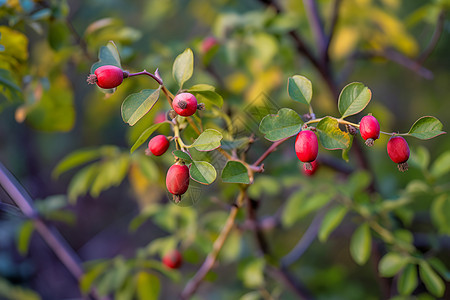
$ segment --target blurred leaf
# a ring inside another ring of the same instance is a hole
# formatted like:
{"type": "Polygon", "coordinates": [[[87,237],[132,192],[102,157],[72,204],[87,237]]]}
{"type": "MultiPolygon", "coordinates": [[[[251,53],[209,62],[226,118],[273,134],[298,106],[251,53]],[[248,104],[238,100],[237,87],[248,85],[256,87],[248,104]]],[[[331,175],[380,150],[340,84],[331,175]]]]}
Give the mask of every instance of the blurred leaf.
{"type": "Polygon", "coordinates": [[[114,297],[115,300],[133,300],[134,298],[136,287],[136,283],[133,277],[129,276],[125,281],[123,285],[120,289],[117,289],[115,294],[114,297]]]}
{"type": "Polygon", "coordinates": [[[187,48],[184,52],[177,56],[177,57],[174,62],[172,71],[174,79],[176,80],[180,88],[181,89],[186,81],[190,79],[193,73],[194,61],[193,53],[191,49],[187,48]]]}
{"type": "Polygon", "coordinates": [[[129,95],[123,102],[121,108],[122,116],[123,120],[131,126],[135,125],[143,116],[149,112],[158,100],[160,93],[160,88],[155,90],[151,89],[145,89],[140,92],[129,95]]]}
{"type": "Polygon", "coordinates": [[[206,129],[206,130],[202,132],[194,142],[194,143],[189,146],[189,147],[193,147],[197,149],[199,151],[211,151],[219,147],[220,147],[220,142],[223,138],[222,134],[218,131],[214,129],[206,129]]]}
{"type": "Polygon", "coordinates": [[[174,150],[172,153],[174,156],[181,159],[187,163],[189,163],[188,164],[193,162],[191,157],[190,157],[189,153],[187,153],[181,150],[174,150]]]}
{"type": "Polygon", "coordinates": [[[90,194],[95,198],[99,196],[101,192],[113,186],[118,186],[122,181],[127,173],[129,165],[129,156],[124,154],[117,157],[101,163],[98,169],[98,173],[92,183],[90,194]]]}
{"type": "Polygon", "coordinates": [[[318,123],[316,128],[319,136],[320,141],[323,147],[329,150],[344,149],[348,148],[350,144],[350,137],[348,133],[344,132],[339,128],[339,124],[337,120],[333,118],[329,117],[325,117],[318,123]]]}
{"type": "Polygon", "coordinates": [[[0,277],[0,298],[6,300],[40,300],[41,298],[38,294],[30,289],[20,286],[11,284],[6,278],[0,277]]]}
{"type": "Polygon", "coordinates": [[[371,253],[371,234],[369,225],[367,223],[363,223],[363,224],[359,226],[353,234],[350,244],[350,251],[351,255],[355,261],[360,265],[365,264],[369,258],[371,253]]]}
{"type": "Polygon", "coordinates": [[[13,101],[19,98],[21,91],[20,87],[18,86],[9,70],[4,69],[0,69],[0,93],[4,95],[9,101],[13,101]]]}
{"type": "Polygon", "coordinates": [[[338,105],[339,111],[343,118],[356,114],[363,110],[367,106],[371,99],[372,94],[370,89],[363,84],[358,82],[354,82],[349,84],[343,88],[339,96],[338,105]]]}
{"type": "Polygon", "coordinates": [[[225,150],[227,150],[240,149],[245,147],[248,146],[249,142],[249,138],[247,137],[243,137],[241,138],[240,138],[232,140],[227,140],[223,139],[221,142],[221,148],[225,150]]]}
{"type": "Polygon", "coordinates": [[[65,22],[57,20],[54,20],[49,23],[49,28],[48,37],[49,43],[52,48],[53,49],[57,51],[68,44],[69,39],[70,35],[70,32],[65,22]]]}
{"type": "Polygon", "coordinates": [[[424,116],[417,120],[412,126],[408,133],[410,135],[423,140],[430,139],[437,136],[446,133],[442,131],[443,127],[442,123],[436,118],[432,116],[424,116]]]}
{"type": "Polygon", "coordinates": [[[164,122],[161,122],[163,123],[157,123],[152,125],[144,131],[143,131],[139,137],[133,145],[130,151],[130,153],[132,153],[140,146],[145,142],[146,142],[148,138],[152,135],[152,133],[158,129],[161,125],[166,124],[168,123],[164,122]]]}
{"type": "Polygon", "coordinates": [[[432,294],[437,297],[441,297],[444,295],[445,287],[444,283],[442,280],[435,272],[430,266],[427,262],[423,261],[419,263],[419,271],[420,277],[425,285],[428,291],[432,294]]]}
{"type": "Polygon", "coordinates": [[[416,288],[418,283],[417,276],[417,272],[416,265],[412,264],[408,264],[401,274],[398,280],[397,285],[398,292],[402,295],[410,295],[416,288]]]}
{"type": "Polygon", "coordinates": [[[318,237],[321,242],[325,242],[328,238],[329,235],[333,232],[335,228],[337,228],[344,218],[348,211],[346,207],[342,205],[338,205],[327,212],[323,219],[321,226],[319,230],[318,237]]]}
{"type": "Polygon", "coordinates": [[[435,257],[431,257],[433,258],[428,259],[429,264],[447,281],[450,281],[450,272],[442,261],[435,257]]]}
{"type": "Polygon", "coordinates": [[[204,103],[206,108],[207,109],[213,107],[211,106],[216,106],[220,108],[223,106],[223,97],[216,92],[207,90],[205,91],[196,91],[188,90],[188,92],[192,93],[197,99],[199,104],[200,103],[204,103]]]}
{"type": "MultiPolygon", "coordinates": [[[[180,276],[180,272],[177,270],[168,268],[168,267],[164,265],[161,261],[153,260],[146,260],[144,261],[140,261],[139,266],[139,267],[149,269],[156,270],[162,274],[167,277],[172,281],[175,282],[179,282],[182,277],[180,276]]],[[[183,254],[183,259],[184,257],[184,252],[183,254]]]]}
{"type": "Polygon", "coordinates": [[[178,239],[174,236],[168,236],[166,237],[158,238],[153,240],[148,244],[147,249],[149,255],[152,255],[157,254],[161,257],[162,257],[167,253],[176,248],[178,241],[178,239]]]}
{"type": "Polygon", "coordinates": [[[80,281],[80,288],[81,292],[85,295],[87,295],[91,289],[94,282],[109,266],[109,261],[105,262],[102,262],[97,264],[87,272],[85,272],[80,281]]]}
{"type": "Polygon", "coordinates": [[[215,92],[216,88],[214,86],[206,84],[198,84],[193,86],[188,89],[188,92],[192,93],[195,92],[201,92],[210,91],[215,92]]]}
{"type": "Polygon", "coordinates": [[[111,40],[106,46],[102,46],[100,49],[98,57],[99,59],[100,60],[92,65],[90,73],[94,74],[95,70],[101,66],[110,65],[122,68],[121,65],[119,53],[116,46],[111,40]]]}
{"type": "Polygon", "coordinates": [[[17,241],[17,248],[19,253],[23,256],[27,255],[31,238],[32,234],[34,230],[34,225],[32,221],[31,220],[27,220],[21,225],[20,230],[18,234],[17,241]]]}
{"type": "Polygon", "coordinates": [[[99,164],[91,164],[78,172],[72,179],[69,185],[68,190],[68,195],[70,203],[74,203],[79,196],[86,194],[99,170],[99,164]]]}
{"type": "Polygon", "coordinates": [[[141,172],[145,177],[148,181],[157,181],[159,178],[159,170],[157,165],[148,157],[144,155],[140,155],[136,157],[137,163],[137,164],[141,172]]]}
{"type": "MultiPolygon", "coordinates": [[[[411,153],[410,162],[418,167],[423,170],[427,170],[430,160],[430,154],[428,150],[424,147],[423,146],[419,146],[411,153]]],[[[449,170],[450,168],[450,159],[449,161],[449,170]]]]}
{"type": "Polygon", "coordinates": [[[447,151],[442,154],[435,160],[431,166],[431,173],[435,178],[439,178],[446,174],[450,171],[450,151],[447,151]]]}
{"type": "Polygon", "coordinates": [[[222,181],[228,183],[236,183],[249,184],[250,182],[247,169],[242,163],[235,161],[228,161],[222,172],[222,181]]]}
{"type": "Polygon", "coordinates": [[[349,134],[349,143],[347,148],[343,149],[342,150],[342,159],[346,161],[347,162],[349,162],[349,153],[353,143],[354,135],[349,134]]]}
{"type": "Polygon", "coordinates": [[[61,174],[67,171],[83,164],[101,157],[101,152],[97,149],[85,149],[81,150],[77,150],[71,153],[62,159],[54,169],[51,175],[56,178],[61,174]]]}
{"type": "Polygon", "coordinates": [[[214,182],[216,178],[217,174],[215,168],[209,163],[205,161],[193,161],[190,168],[190,177],[194,180],[202,184],[208,185],[214,182]]]}
{"type": "Polygon", "coordinates": [[[142,271],[136,274],[137,282],[137,300],[158,300],[160,292],[160,281],[158,277],[153,274],[142,271]]]}
{"type": "Polygon", "coordinates": [[[44,91],[40,100],[36,103],[29,105],[27,112],[26,120],[33,128],[44,131],[58,131],[67,132],[73,128],[75,121],[74,96],[70,81],[66,76],[60,75],[52,80],[49,89],[44,91]]]}
{"type": "Polygon", "coordinates": [[[438,229],[440,233],[450,235],[450,198],[448,194],[443,194],[434,200],[431,206],[430,212],[433,222],[438,229]]]}
{"type": "Polygon", "coordinates": [[[282,215],[281,219],[283,226],[288,227],[292,226],[294,223],[310,213],[319,209],[328,203],[332,198],[335,194],[328,192],[319,192],[311,194],[301,189],[293,194],[287,199],[287,203],[282,215]]]}
{"type": "Polygon", "coordinates": [[[398,253],[392,252],[388,252],[380,261],[378,267],[381,276],[386,277],[391,277],[395,275],[401,271],[408,263],[409,261],[409,257],[398,253]]]}
{"type": "Polygon", "coordinates": [[[297,134],[300,130],[303,123],[301,117],[293,110],[286,108],[281,108],[276,115],[273,114],[265,116],[261,121],[259,129],[265,136],[265,138],[271,141],[277,141],[297,134]]]}
{"type": "Polygon", "coordinates": [[[305,104],[310,105],[313,93],[311,81],[305,77],[300,75],[296,75],[292,77],[289,77],[288,82],[288,93],[291,99],[305,104]]]}
{"type": "Polygon", "coordinates": [[[243,261],[239,264],[238,271],[238,277],[242,280],[244,285],[248,288],[257,288],[263,286],[264,282],[264,276],[265,260],[262,258],[250,258],[243,261]]]}

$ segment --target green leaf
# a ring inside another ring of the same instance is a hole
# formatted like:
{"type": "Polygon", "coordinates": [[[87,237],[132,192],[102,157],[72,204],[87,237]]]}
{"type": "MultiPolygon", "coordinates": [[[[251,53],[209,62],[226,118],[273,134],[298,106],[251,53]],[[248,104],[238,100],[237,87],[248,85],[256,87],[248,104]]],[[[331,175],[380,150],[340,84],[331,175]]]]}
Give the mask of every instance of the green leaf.
{"type": "Polygon", "coordinates": [[[206,129],[206,130],[202,132],[198,138],[196,139],[192,145],[188,146],[189,148],[192,147],[196,148],[196,150],[201,151],[211,151],[220,147],[220,142],[223,138],[222,134],[218,131],[213,129],[206,129]]]}
{"type": "Polygon", "coordinates": [[[296,134],[300,131],[303,122],[300,116],[293,110],[286,108],[281,108],[276,115],[272,114],[266,116],[262,119],[260,124],[259,129],[265,136],[265,138],[271,141],[276,141],[292,136],[296,134]]]}
{"type": "Polygon", "coordinates": [[[309,105],[311,101],[313,92],[312,87],[311,81],[305,77],[298,75],[294,75],[293,77],[289,77],[288,82],[288,93],[291,99],[309,105]]]}
{"type": "Polygon", "coordinates": [[[361,111],[367,106],[371,99],[372,94],[370,89],[363,84],[358,82],[354,82],[349,84],[343,88],[339,96],[338,105],[339,111],[341,114],[342,118],[357,114],[361,111]]]}
{"type": "Polygon", "coordinates": [[[83,275],[80,281],[80,289],[83,294],[84,295],[88,294],[94,282],[109,266],[109,261],[105,261],[107,262],[102,262],[97,264],[91,269],[83,275]]]}
{"type": "Polygon", "coordinates": [[[191,163],[193,162],[192,159],[189,154],[183,151],[179,150],[174,150],[172,153],[174,156],[181,159],[187,163],[191,163]]]}
{"type": "Polygon", "coordinates": [[[136,274],[137,286],[136,285],[137,291],[137,300],[158,300],[160,292],[160,280],[156,275],[142,271],[136,274]]]}
{"type": "Polygon", "coordinates": [[[347,148],[343,149],[342,150],[342,159],[343,159],[347,162],[349,162],[349,153],[352,146],[353,141],[354,137],[353,135],[349,134],[349,138],[350,138],[349,142],[349,146],[347,148]]]}
{"type": "Polygon", "coordinates": [[[329,192],[310,193],[301,189],[290,196],[287,200],[287,204],[283,211],[281,220],[284,227],[288,227],[292,226],[295,222],[301,219],[307,215],[319,209],[325,205],[331,200],[334,195],[333,193],[329,192]]]}
{"type": "MultiPolygon", "coordinates": [[[[427,170],[430,160],[430,154],[428,150],[424,147],[422,146],[418,146],[420,147],[415,148],[413,152],[411,152],[410,162],[416,166],[423,170],[427,170]]],[[[450,155],[449,158],[449,162],[448,166],[450,169],[450,155]]]]}
{"type": "Polygon", "coordinates": [[[416,288],[418,283],[417,276],[417,272],[416,265],[412,264],[408,264],[401,274],[398,280],[397,285],[398,292],[402,295],[410,295],[416,288]]]}
{"type": "Polygon", "coordinates": [[[84,168],[77,173],[72,179],[69,185],[68,190],[68,197],[70,202],[73,203],[76,201],[77,197],[85,194],[88,190],[91,185],[93,180],[98,172],[99,168],[98,164],[93,164],[84,168]]]}
{"type": "Polygon", "coordinates": [[[395,275],[399,272],[407,265],[409,261],[409,257],[392,252],[388,252],[380,261],[378,267],[381,276],[386,277],[391,277],[395,275]]]}
{"type": "Polygon", "coordinates": [[[244,137],[233,140],[222,140],[221,143],[221,148],[225,150],[227,150],[240,149],[245,147],[248,146],[249,142],[250,139],[247,137],[244,137]]]}
{"type": "Polygon", "coordinates": [[[450,171],[450,151],[446,151],[437,158],[433,163],[431,167],[431,173],[435,178],[439,178],[446,174],[450,171]]]}
{"type": "Polygon", "coordinates": [[[435,225],[438,229],[440,233],[450,235],[450,196],[447,194],[443,194],[434,200],[431,206],[430,212],[432,220],[435,225]]]}
{"type": "Polygon", "coordinates": [[[102,155],[100,149],[85,149],[81,150],[78,150],[71,153],[62,159],[54,169],[51,175],[55,178],[59,177],[59,175],[69,170],[88,162],[94,160],[98,158],[102,155]]]}
{"type": "Polygon", "coordinates": [[[262,258],[251,258],[244,261],[239,265],[238,270],[238,276],[243,282],[246,287],[251,288],[257,288],[263,286],[264,282],[264,276],[265,260],[262,258]]]}
{"type": "Polygon", "coordinates": [[[447,132],[442,131],[443,125],[438,119],[432,116],[425,116],[420,118],[413,124],[408,133],[408,134],[412,136],[423,140],[430,139],[442,134],[444,134],[447,132]]]}
{"type": "Polygon", "coordinates": [[[217,174],[215,168],[209,163],[205,161],[193,161],[190,168],[190,177],[197,182],[201,183],[202,184],[208,185],[214,182],[216,178],[217,174]]]}
{"type": "Polygon", "coordinates": [[[428,291],[432,294],[437,297],[441,297],[444,295],[445,287],[444,283],[442,280],[435,272],[430,266],[427,262],[423,261],[419,263],[419,271],[420,277],[425,285],[428,291]]]}
{"type": "Polygon", "coordinates": [[[328,238],[335,228],[337,228],[342,221],[348,211],[346,207],[342,205],[338,205],[327,212],[323,219],[321,226],[319,230],[318,237],[321,242],[325,242],[328,238]]]}
{"type": "Polygon", "coordinates": [[[222,181],[228,183],[235,183],[250,184],[250,180],[248,175],[248,171],[246,167],[241,163],[236,161],[228,161],[222,172],[222,181]]]}
{"type": "Polygon", "coordinates": [[[365,264],[369,258],[371,253],[371,234],[369,225],[366,222],[357,228],[353,235],[351,239],[350,246],[350,251],[351,255],[357,264],[361,265],[365,264]]]}
{"type": "Polygon", "coordinates": [[[188,92],[200,92],[211,91],[213,92],[217,89],[214,86],[206,84],[198,84],[193,86],[188,89],[188,92]]]}
{"type": "Polygon", "coordinates": [[[102,162],[99,168],[96,176],[92,183],[90,194],[95,198],[99,196],[101,192],[113,186],[116,186],[120,184],[126,175],[128,170],[129,164],[129,155],[124,154],[118,157],[102,162]]]}
{"type": "Polygon", "coordinates": [[[196,91],[188,90],[188,92],[191,92],[196,98],[198,102],[199,103],[203,103],[205,104],[205,108],[208,109],[212,107],[212,106],[216,106],[220,108],[223,106],[223,97],[216,92],[214,91],[196,91]]]}
{"type": "Polygon", "coordinates": [[[339,127],[339,123],[336,119],[329,117],[324,117],[318,124],[316,128],[319,135],[320,141],[323,147],[329,150],[344,149],[349,148],[350,144],[350,136],[347,132],[343,132],[339,127]]]}
{"type": "Polygon", "coordinates": [[[433,257],[428,260],[428,261],[431,265],[446,281],[450,281],[450,272],[447,268],[445,264],[439,259],[435,257],[433,257]]]}
{"type": "Polygon", "coordinates": [[[99,55],[98,54],[99,61],[93,64],[91,68],[91,74],[93,74],[97,68],[102,67],[100,66],[110,65],[115,66],[121,68],[121,65],[119,53],[115,44],[111,41],[109,41],[107,45],[100,48],[99,55]]]}
{"type": "Polygon", "coordinates": [[[140,146],[145,142],[147,141],[147,140],[152,134],[155,130],[156,131],[161,125],[168,124],[164,122],[162,123],[157,123],[150,126],[150,127],[143,131],[139,137],[133,145],[130,151],[130,153],[132,153],[140,146]]]}
{"type": "Polygon", "coordinates": [[[144,177],[146,177],[150,182],[155,181],[159,179],[160,172],[157,165],[154,163],[152,159],[145,155],[139,155],[131,158],[135,160],[138,167],[144,177]]]}
{"type": "Polygon", "coordinates": [[[191,77],[193,73],[194,59],[192,50],[188,48],[184,52],[177,56],[174,62],[172,71],[174,79],[176,80],[180,88],[181,89],[184,83],[191,77]]]}
{"type": "Polygon", "coordinates": [[[49,43],[52,48],[53,49],[57,51],[68,44],[70,35],[70,32],[65,22],[57,20],[53,20],[49,22],[48,35],[48,39],[49,43]]]}
{"type": "Polygon", "coordinates": [[[21,227],[18,235],[17,246],[18,252],[23,256],[24,256],[28,253],[29,245],[33,231],[34,231],[34,225],[32,221],[28,220],[23,223],[21,227]]]}
{"type": "Polygon", "coordinates": [[[145,89],[140,92],[129,95],[123,102],[121,108],[122,116],[123,120],[131,126],[135,125],[143,116],[149,112],[158,100],[160,93],[160,88],[156,89],[145,89]]]}

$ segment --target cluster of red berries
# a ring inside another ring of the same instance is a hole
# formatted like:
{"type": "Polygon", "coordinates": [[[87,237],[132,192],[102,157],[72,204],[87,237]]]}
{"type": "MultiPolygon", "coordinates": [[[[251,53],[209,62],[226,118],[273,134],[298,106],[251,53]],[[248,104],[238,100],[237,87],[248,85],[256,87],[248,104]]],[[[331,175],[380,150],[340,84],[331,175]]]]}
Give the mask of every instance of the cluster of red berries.
{"type": "MultiPolygon", "coordinates": [[[[316,134],[311,130],[305,129],[298,133],[295,143],[295,151],[297,156],[300,161],[304,162],[303,168],[303,172],[305,175],[312,176],[315,172],[317,170],[318,164],[316,160],[318,153],[318,140],[316,134]]],[[[407,160],[409,159],[410,152],[409,147],[405,139],[400,136],[393,135],[389,140],[387,146],[387,152],[391,160],[397,164],[400,171],[406,171],[408,168],[407,160]]],[[[362,118],[359,125],[360,135],[364,139],[367,146],[373,146],[375,140],[379,139],[380,133],[380,126],[376,118],[371,115],[367,115],[362,118]]]]}

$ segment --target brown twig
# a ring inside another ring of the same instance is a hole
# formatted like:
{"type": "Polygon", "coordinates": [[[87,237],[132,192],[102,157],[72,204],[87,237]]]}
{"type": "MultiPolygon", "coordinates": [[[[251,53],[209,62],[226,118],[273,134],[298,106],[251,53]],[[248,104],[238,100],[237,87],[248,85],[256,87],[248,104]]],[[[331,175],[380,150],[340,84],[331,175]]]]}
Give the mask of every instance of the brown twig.
{"type": "Polygon", "coordinates": [[[319,57],[323,59],[325,57],[326,53],[327,38],[326,38],[323,25],[318,11],[317,4],[315,0],[302,0],[306,11],[307,18],[311,28],[312,33],[315,38],[317,47],[319,52],[319,57]]]}
{"type": "Polygon", "coordinates": [[[282,144],[282,143],[286,141],[291,137],[288,137],[281,140],[274,142],[259,158],[251,165],[257,167],[270,155],[270,154],[276,150],[278,146],[282,144]]]}
{"type": "Polygon", "coordinates": [[[329,31],[328,37],[327,38],[325,55],[326,55],[325,59],[329,61],[329,49],[336,30],[336,26],[338,22],[339,16],[339,11],[342,0],[334,0],[333,8],[331,17],[331,21],[329,31]]]}
{"type": "Polygon", "coordinates": [[[416,61],[419,65],[423,64],[425,60],[429,57],[434,50],[442,34],[444,28],[445,20],[445,12],[443,9],[439,14],[434,33],[428,45],[416,61]]]}

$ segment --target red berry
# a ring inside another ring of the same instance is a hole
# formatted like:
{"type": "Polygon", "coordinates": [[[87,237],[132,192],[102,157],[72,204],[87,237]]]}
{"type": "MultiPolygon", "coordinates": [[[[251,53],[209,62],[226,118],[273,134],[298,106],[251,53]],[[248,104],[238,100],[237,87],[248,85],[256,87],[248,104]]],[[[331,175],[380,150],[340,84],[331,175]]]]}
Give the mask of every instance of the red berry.
{"type": "Polygon", "coordinates": [[[310,163],[311,169],[309,169],[307,168],[307,164],[303,164],[302,170],[305,175],[308,176],[313,176],[314,174],[317,170],[319,166],[319,165],[316,159],[310,163]]]}
{"type": "Polygon", "coordinates": [[[213,37],[207,37],[202,41],[201,48],[201,52],[204,53],[208,52],[211,48],[218,44],[218,41],[213,37]]]}
{"type": "Polygon", "coordinates": [[[410,152],[409,147],[406,141],[403,137],[399,136],[395,136],[391,137],[387,144],[387,151],[389,156],[393,162],[398,164],[398,167],[401,172],[406,171],[408,168],[407,160],[409,159],[410,152]]]}
{"type": "Polygon", "coordinates": [[[376,118],[371,115],[367,115],[362,118],[360,122],[360,128],[361,137],[366,141],[366,145],[369,146],[373,146],[374,140],[378,139],[380,134],[380,126],[376,118]]]}
{"type": "Polygon", "coordinates": [[[177,204],[181,199],[181,195],[185,193],[189,186],[189,168],[185,165],[177,164],[173,164],[169,169],[167,173],[166,180],[166,186],[169,192],[174,195],[174,200],[177,204]]]}
{"type": "Polygon", "coordinates": [[[173,101],[173,108],[178,115],[186,117],[193,115],[196,112],[197,108],[197,100],[194,95],[193,95],[189,93],[182,93],[175,96],[175,97],[173,101]]]}
{"type": "Polygon", "coordinates": [[[159,113],[155,116],[154,121],[155,124],[164,122],[165,120],[166,122],[166,114],[165,112],[161,112],[159,113]]]}
{"type": "Polygon", "coordinates": [[[177,269],[181,266],[182,262],[182,257],[179,251],[177,250],[173,250],[163,256],[162,260],[163,264],[169,268],[173,269],[177,269]]]}
{"type": "Polygon", "coordinates": [[[160,156],[166,152],[169,147],[170,144],[168,139],[163,135],[157,135],[150,140],[148,144],[148,148],[152,154],[156,156],[160,156]]]}
{"type": "Polygon", "coordinates": [[[306,163],[309,163],[315,160],[318,154],[318,142],[317,137],[315,133],[309,130],[303,130],[298,133],[295,143],[295,148],[296,154],[299,160],[306,163]]]}
{"type": "Polygon", "coordinates": [[[118,86],[122,83],[124,77],[124,73],[122,69],[118,67],[110,65],[105,65],[107,66],[102,66],[96,69],[94,73],[95,75],[91,74],[88,78],[88,83],[97,83],[98,86],[105,89],[109,89],[114,88],[118,86]]]}

